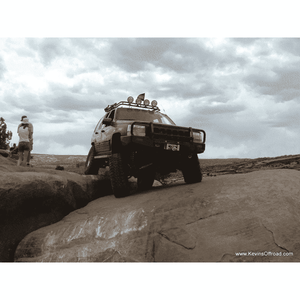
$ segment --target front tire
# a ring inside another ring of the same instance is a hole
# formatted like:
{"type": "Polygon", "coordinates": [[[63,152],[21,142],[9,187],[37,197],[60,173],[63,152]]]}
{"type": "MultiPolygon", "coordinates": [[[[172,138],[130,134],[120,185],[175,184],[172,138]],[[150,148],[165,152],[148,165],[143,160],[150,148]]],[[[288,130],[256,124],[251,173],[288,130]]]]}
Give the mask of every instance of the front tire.
{"type": "Polygon", "coordinates": [[[129,186],[126,169],[126,166],[123,158],[121,154],[122,153],[115,153],[113,154],[112,154],[109,160],[109,170],[111,185],[114,194],[116,198],[128,196],[130,191],[129,186]]]}
{"type": "Polygon", "coordinates": [[[182,171],[184,178],[184,179],[187,184],[201,182],[202,180],[202,174],[198,158],[196,153],[195,153],[190,157],[185,157],[183,161],[182,171]]]}
{"type": "Polygon", "coordinates": [[[94,159],[95,153],[95,148],[93,144],[89,151],[88,156],[86,160],[85,167],[85,172],[83,172],[87,175],[98,175],[99,170],[100,166],[99,161],[98,161],[94,159]]]}

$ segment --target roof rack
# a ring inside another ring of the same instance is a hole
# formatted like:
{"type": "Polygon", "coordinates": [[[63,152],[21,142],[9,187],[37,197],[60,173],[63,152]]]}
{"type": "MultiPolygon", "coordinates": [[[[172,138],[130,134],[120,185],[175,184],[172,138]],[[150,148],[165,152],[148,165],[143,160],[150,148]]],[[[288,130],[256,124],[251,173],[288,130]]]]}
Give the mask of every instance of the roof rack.
{"type": "Polygon", "coordinates": [[[155,111],[160,111],[160,110],[157,106],[157,101],[155,100],[152,101],[151,106],[149,100],[144,100],[144,98],[145,94],[140,94],[137,99],[137,102],[140,102],[138,103],[133,103],[133,97],[131,97],[131,96],[127,98],[127,101],[120,101],[119,103],[115,103],[111,105],[108,105],[105,109],[104,108],[105,112],[109,112],[114,109],[120,106],[125,106],[142,108],[149,109],[155,111]],[[147,102],[147,104],[143,103],[141,102],[147,102]]]}

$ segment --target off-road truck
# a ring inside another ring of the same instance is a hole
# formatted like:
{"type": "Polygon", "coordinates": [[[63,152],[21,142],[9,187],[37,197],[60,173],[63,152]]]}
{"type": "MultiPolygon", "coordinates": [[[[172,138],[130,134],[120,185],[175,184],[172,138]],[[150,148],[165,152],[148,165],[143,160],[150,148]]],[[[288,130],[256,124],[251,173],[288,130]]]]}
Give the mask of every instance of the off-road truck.
{"type": "Polygon", "coordinates": [[[112,187],[115,197],[123,197],[128,195],[130,191],[128,179],[133,175],[137,180],[138,189],[142,190],[149,189],[153,184],[156,173],[164,175],[181,170],[186,183],[194,183],[202,181],[202,175],[198,158],[197,153],[203,153],[205,149],[206,134],[204,130],[187,127],[182,127],[178,126],[165,114],[159,111],[156,99],[151,102],[145,98],[145,94],[140,94],[135,101],[133,97],[128,97],[126,101],[121,101],[112,105],[108,105],[105,109],[105,114],[99,121],[94,130],[91,140],[91,147],[85,165],[85,174],[98,174],[99,168],[104,168],[109,166],[109,173],[112,187]]]}

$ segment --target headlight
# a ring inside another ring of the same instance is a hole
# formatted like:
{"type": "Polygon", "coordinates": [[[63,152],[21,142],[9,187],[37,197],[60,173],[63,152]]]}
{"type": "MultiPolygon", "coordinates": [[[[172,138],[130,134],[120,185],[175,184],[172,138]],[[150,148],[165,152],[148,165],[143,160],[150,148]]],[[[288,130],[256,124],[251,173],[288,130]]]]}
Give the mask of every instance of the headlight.
{"type": "Polygon", "coordinates": [[[138,136],[146,136],[146,127],[141,125],[134,125],[133,128],[133,135],[138,136]]]}
{"type": "Polygon", "coordinates": [[[193,136],[194,142],[202,142],[202,137],[200,132],[193,131],[193,136]]]}

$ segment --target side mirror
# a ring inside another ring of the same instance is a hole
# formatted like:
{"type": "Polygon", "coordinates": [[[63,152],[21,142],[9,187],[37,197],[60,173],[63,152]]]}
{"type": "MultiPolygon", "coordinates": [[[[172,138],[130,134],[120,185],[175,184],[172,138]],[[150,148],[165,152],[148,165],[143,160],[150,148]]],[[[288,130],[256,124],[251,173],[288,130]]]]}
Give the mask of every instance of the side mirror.
{"type": "Polygon", "coordinates": [[[103,120],[103,124],[107,125],[107,126],[111,125],[112,119],[110,118],[104,118],[103,120]]]}

